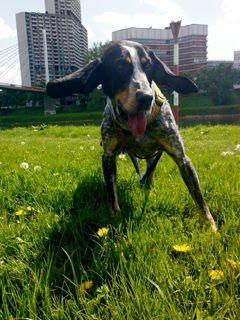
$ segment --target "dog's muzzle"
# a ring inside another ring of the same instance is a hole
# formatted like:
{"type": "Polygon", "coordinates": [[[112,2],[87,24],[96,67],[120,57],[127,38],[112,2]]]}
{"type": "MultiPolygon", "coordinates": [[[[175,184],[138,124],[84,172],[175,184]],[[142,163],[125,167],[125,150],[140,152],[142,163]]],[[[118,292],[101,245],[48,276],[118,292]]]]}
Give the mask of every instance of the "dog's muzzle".
{"type": "Polygon", "coordinates": [[[150,110],[153,98],[153,95],[144,91],[140,90],[139,89],[136,93],[137,113],[133,115],[129,114],[128,115],[128,123],[131,129],[132,134],[135,136],[140,136],[144,135],[147,125],[146,111],[150,110]]]}
{"type": "Polygon", "coordinates": [[[152,105],[153,97],[153,95],[142,91],[137,91],[136,96],[138,103],[138,113],[134,115],[132,115],[128,114],[128,123],[130,128],[133,135],[134,136],[140,136],[144,135],[145,132],[148,124],[152,122],[157,116],[160,111],[161,107],[164,102],[164,96],[161,91],[155,83],[153,82],[154,89],[155,95],[155,102],[153,107],[152,112],[150,115],[146,116],[146,111],[148,111],[152,105]],[[140,104],[139,102],[140,99],[140,104]]]}
{"type": "Polygon", "coordinates": [[[143,91],[138,90],[136,93],[136,97],[138,109],[138,112],[143,111],[149,110],[153,99],[153,95],[145,92],[143,91]]]}

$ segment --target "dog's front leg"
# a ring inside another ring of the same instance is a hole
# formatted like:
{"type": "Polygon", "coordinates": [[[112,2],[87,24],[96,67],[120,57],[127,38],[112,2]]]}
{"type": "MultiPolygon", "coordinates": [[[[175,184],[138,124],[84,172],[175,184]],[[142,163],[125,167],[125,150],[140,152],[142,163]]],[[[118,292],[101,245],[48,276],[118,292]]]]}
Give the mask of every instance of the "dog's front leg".
{"type": "Polygon", "coordinates": [[[105,182],[106,184],[108,196],[108,200],[110,204],[111,208],[113,214],[119,214],[121,210],[120,209],[118,202],[117,188],[116,175],[116,157],[115,155],[111,155],[111,156],[105,153],[102,156],[102,164],[105,182]]]}
{"type": "Polygon", "coordinates": [[[200,210],[203,220],[210,226],[213,231],[217,231],[217,228],[214,220],[204,199],[201,191],[199,182],[197,174],[190,159],[185,155],[181,158],[176,158],[174,159],[178,165],[183,179],[192,197],[200,210]]]}

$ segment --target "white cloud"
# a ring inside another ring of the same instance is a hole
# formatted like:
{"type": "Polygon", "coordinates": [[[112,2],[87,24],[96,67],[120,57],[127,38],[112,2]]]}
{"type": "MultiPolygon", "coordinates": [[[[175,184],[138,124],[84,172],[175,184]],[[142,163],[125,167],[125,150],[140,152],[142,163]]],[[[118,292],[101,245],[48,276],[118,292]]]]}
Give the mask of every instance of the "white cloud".
{"type": "Polygon", "coordinates": [[[93,31],[91,26],[89,25],[84,25],[87,30],[88,36],[88,41],[91,42],[94,40],[94,35],[95,37],[94,31],[93,31]]]}
{"type": "Polygon", "coordinates": [[[151,14],[147,13],[142,13],[129,14],[113,11],[107,11],[100,15],[94,17],[92,21],[98,22],[105,25],[109,25],[113,28],[138,27],[147,27],[152,26],[158,28],[162,28],[169,25],[172,20],[178,20],[184,18],[184,14],[183,10],[181,6],[175,2],[171,0],[140,0],[140,3],[146,7],[147,6],[153,7],[155,8],[154,13],[151,14]]]}
{"type": "Polygon", "coordinates": [[[4,39],[12,37],[15,37],[16,35],[16,30],[11,28],[9,25],[7,25],[3,19],[3,18],[0,17],[0,39],[4,39]]]}
{"type": "Polygon", "coordinates": [[[132,27],[138,27],[147,28],[151,27],[156,28],[163,28],[170,25],[168,24],[173,20],[179,20],[184,19],[184,13],[180,5],[170,0],[140,0],[142,5],[147,6],[153,7],[155,8],[154,13],[143,13],[142,9],[141,12],[142,13],[128,14],[115,11],[106,11],[100,15],[93,17],[93,21],[95,25],[90,42],[97,42],[102,41],[111,40],[111,36],[112,32],[121,29],[132,27]]]}
{"type": "Polygon", "coordinates": [[[221,9],[225,18],[225,20],[231,23],[233,21],[239,21],[240,4],[239,0],[223,0],[221,4],[221,9]]]}
{"type": "Polygon", "coordinates": [[[183,16],[184,15],[182,7],[177,3],[171,0],[141,0],[141,3],[147,5],[153,6],[154,7],[164,14],[167,14],[170,18],[171,16],[171,20],[181,19],[183,16]]]}
{"type": "Polygon", "coordinates": [[[240,45],[239,38],[238,34],[240,29],[240,21],[239,16],[240,8],[240,4],[239,0],[223,0],[220,7],[221,12],[218,19],[215,24],[209,26],[209,59],[220,59],[223,55],[227,59],[233,59],[233,50],[240,50],[240,45]]]}
{"type": "Polygon", "coordinates": [[[117,30],[126,28],[131,27],[148,27],[156,25],[156,27],[159,23],[159,15],[151,14],[137,14],[133,15],[129,14],[125,14],[118,12],[111,11],[107,11],[100,15],[94,17],[93,20],[95,25],[95,29],[93,30],[94,34],[92,34],[92,39],[90,39],[90,44],[91,46],[91,41],[96,42],[104,41],[112,39],[112,32],[117,30]]]}
{"type": "Polygon", "coordinates": [[[96,16],[92,19],[96,22],[98,22],[102,24],[103,25],[107,25],[111,26],[112,31],[116,30],[116,28],[135,27],[141,27],[160,26],[160,24],[164,26],[169,24],[170,21],[169,18],[166,14],[158,15],[160,14],[147,14],[141,13],[133,15],[129,14],[129,15],[117,12],[109,11],[108,12],[104,12],[102,15],[96,16]]]}

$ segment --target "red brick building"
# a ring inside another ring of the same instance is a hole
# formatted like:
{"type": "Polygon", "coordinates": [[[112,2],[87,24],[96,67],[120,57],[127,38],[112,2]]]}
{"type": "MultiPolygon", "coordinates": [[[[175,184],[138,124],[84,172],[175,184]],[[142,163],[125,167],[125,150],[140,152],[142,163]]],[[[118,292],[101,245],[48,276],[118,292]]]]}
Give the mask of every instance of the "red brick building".
{"type": "MultiPolygon", "coordinates": [[[[207,44],[208,26],[200,24],[190,24],[192,25],[181,26],[179,34],[179,73],[194,73],[207,65],[207,44]]],[[[125,40],[129,40],[136,41],[147,46],[154,51],[156,55],[172,69],[173,69],[173,48],[174,42],[172,33],[169,27],[164,29],[144,28],[135,28],[133,27],[112,32],[112,41],[125,40]]]]}

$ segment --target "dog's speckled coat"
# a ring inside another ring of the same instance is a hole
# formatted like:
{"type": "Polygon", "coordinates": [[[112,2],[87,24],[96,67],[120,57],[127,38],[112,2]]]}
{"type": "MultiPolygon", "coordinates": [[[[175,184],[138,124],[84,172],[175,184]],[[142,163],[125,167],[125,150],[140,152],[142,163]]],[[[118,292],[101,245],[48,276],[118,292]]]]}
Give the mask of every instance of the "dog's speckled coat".
{"type": "MultiPolygon", "coordinates": [[[[158,100],[159,94],[158,88],[165,85],[181,93],[197,92],[197,86],[187,78],[174,75],[160,59],[151,51],[135,42],[123,41],[111,44],[101,59],[97,59],[89,64],[83,69],[61,79],[48,83],[47,92],[52,97],[62,97],[74,93],[88,93],[101,84],[103,91],[107,97],[107,103],[104,111],[101,129],[101,141],[104,152],[102,158],[103,171],[108,193],[109,202],[114,213],[120,212],[117,193],[116,172],[116,156],[123,151],[128,153],[135,164],[137,171],[136,158],[147,158],[147,164],[149,168],[156,156],[160,157],[162,152],[166,152],[177,164],[183,179],[203,218],[213,231],[217,230],[215,222],[202,195],[197,175],[190,159],[186,156],[183,144],[169,104],[164,96],[161,101],[158,100]]],[[[153,175],[153,171],[145,182],[150,185],[153,175]]]]}

